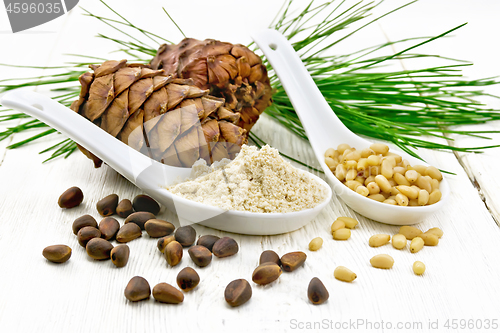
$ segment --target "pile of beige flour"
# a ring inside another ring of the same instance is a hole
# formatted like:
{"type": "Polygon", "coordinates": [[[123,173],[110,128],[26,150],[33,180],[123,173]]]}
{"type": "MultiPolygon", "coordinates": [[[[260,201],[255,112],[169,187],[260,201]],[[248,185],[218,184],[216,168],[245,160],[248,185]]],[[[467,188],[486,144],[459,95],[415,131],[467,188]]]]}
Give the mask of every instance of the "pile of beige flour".
{"type": "Polygon", "coordinates": [[[297,169],[282,159],[277,150],[267,145],[258,150],[256,147],[243,145],[241,151],[233,161],[226,160],[208,167],[203,159],[199,161],[193,166],[193,174],[197,178],[169,187],[169,191],[177,195],[193,201],[199,202],[229,210],[270,213],[278,212],[283,213],[297,211],[315,207],[325,199],[327,193],[325,187],[311,177],[307,173],[297,169]]]}

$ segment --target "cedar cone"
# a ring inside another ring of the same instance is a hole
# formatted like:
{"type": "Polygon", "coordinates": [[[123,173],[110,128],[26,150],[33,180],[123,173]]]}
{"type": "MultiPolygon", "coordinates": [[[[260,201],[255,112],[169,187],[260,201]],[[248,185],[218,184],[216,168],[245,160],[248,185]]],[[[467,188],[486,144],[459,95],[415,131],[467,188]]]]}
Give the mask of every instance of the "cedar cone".
{"type": "MultiPolygon", "coordinates": [[[[110,134],[136,149],[163,163],[175,166],[191,167],[196,160],[203,158],[209,163],[225,158],[233,158],[243,144],[247,142],[247,130],[237,125],[240,120],[240,114],[224,107],[224,99],[210,96],[209,91],[195,86],[192,79],[184,79],[165,74],[165,70],[152,70],[149,65],[127,64],[126,60],[119,61],[107,61],[100,65],[90,65],[93,71],[82,74],[79,79],[81,85],[80,98],[72,103],[71,109],[85,117],[110,134]]],[[[96,156],[79,146],[83,153],[94,161],[95,167],[99,167],[102,162],[96,156]]]]}
{"type": "Polygon", "coordinates": [[[236,45],[211,39],[201,41],[190,38],[186,38],[176,45],[162,44],[150,64],[153,69],[164,69],[166,73],[176,74],[178,78],[192,78],[195,85],[202,89],[209,89],[210,95],[225,98],[224,108],[240,114],[240,120],[236,124],[246,130],[248,134],[262,112],[271,104],[272,90],[266,69],[260,57],[243,45],[236,45]]]}

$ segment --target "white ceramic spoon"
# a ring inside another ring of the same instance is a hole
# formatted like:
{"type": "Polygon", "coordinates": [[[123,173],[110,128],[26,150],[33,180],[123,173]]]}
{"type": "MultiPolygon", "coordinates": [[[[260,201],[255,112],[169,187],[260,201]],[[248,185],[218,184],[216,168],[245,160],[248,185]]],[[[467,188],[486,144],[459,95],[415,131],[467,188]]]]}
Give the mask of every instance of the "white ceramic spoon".
{"type": "Polygon", "coordinates": [[[321,179],[309,173],[310,177],[321,183],[325,189],[325,200],[314,208],[290,213],[256,213],[237,211],[229,211],[185,199],[172,194],[164,188],[176,181],[185,179],[190,176],[191,168],[184,168],[174,167],[162,164],[133,149],[119,140],[110,135],[83,117],[48,97],[25,89],[10,91],[3,96],[0,102],[3,106],[19,110],[36,118],[65,134],[90,151],[149,195],[166,206],[169,210],[176,212],[182,225],[196,223],[218,229],[237,233],[259,235],[267,235],[278,234],[293,231],[303,226],[316,217],[319,212],[327,205],[331,198],[332,193],[328,184],[321,179]]]}
{"type": "MultiPolygon", "coordinates": [[[[449,197],[450,189],[446,179],[441,180],[440,189],[443,195],[439,202],[429,206],[413,207],[396,206],[382,203],[364,197],[349,189],[336,178],[324,162],[324,153],[329,148],[335,148],[342,143],[346,143],[358,149],[368,148],[372,143],[358,136],[349,130],[337,117],[324,98],[297,54],[287,39],[278,31],[269,29],[255,34],[252,37],[269,61],[279,78],[299,117],[308,137],[315,154],[336,194],[350,207],[362,215],[377,221],[397,225],[404,225],[418,223],[431,214],[441,209],[449,197]]],[[[413,165],[429,165],[403,152],[394,151],[413,165]]]]}

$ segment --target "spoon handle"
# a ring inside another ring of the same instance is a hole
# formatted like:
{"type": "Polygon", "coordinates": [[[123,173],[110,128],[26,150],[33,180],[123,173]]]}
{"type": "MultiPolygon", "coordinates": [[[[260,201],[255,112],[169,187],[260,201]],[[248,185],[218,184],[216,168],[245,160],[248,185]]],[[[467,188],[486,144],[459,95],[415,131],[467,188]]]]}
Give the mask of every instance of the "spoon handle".
{"type": "Polygon", "coordinates": [[[348,137],[350,141],[357,141],[358,137],[351,132],[340,120],[334,113],[317,86],[299,57],[288,40],[279,32],[271,29],[270,29],[256,33],[252,37],[269,61],[280,80],[306,132],[310,142],[317,156],[323,156],[324,151],[315,151],[325,146],[325,141],[334,139],[334,142],[330,142],[330,145],[346,142],[348,137]]]}
{"type": "Polygon", "coordinates": [[[25,89],[19,89],[6,93],[2,98],[0,103],[4,106],[19,110],[40,120],[52,127],[63,133],[90,151],[130,181],[136,184],[136,178],[142,171],[156,162],[117,139],[112,136],[82,116],[50,98],[44,95],[25,89]]]}

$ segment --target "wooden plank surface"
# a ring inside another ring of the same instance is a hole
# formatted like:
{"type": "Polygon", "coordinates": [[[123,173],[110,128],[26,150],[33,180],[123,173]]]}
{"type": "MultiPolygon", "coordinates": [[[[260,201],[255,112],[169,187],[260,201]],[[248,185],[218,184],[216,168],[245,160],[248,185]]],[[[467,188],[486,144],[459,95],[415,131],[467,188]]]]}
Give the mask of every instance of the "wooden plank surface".
{"type": "MultiPolygon", "coordinates": [[[[131,199],[141,191],[106,166],[96,170],[82,154],[74,154],[67,159],[41,164],[46,157],[37,153],[57,138],[48,138],[24,148],[6,151],[0,170],[0,292],[0,325],[2,332],[82,332],[86,331],[131,332],[166,332],[223,331],[254,332],[322,331],[344,325],[339,331],[391,331],[388,322],[394,331],[431,331],[428,323],[438,321],[440,331],[481,331],[466,329],[445,329],[446,320],[481,320],[484,328],[486,319],[499,321],[500,291],[500,267],[498,257],[500,249],[500,232],[491,214],[498,219],[498,181],[495,167],[499,161],[497,151],[491,150],[485,154],[461,156],[461,165],[454,154],[423,151],[422,155],[432,164],[457,173],[447,178],[453,191],[445,209],[417,225],[424,230],[438,225],[446,233],[436,248],[427,247],[417,254],[411,254],[408,248],[398,252],[390,244],[377,249],[368,247],[368,238],[375,233],[396,234],[398,227],[378,223],[359,216],[335,197],[316,219],[300,230],[284,235],[259,237],[231,234],[195,225],[198,234],[230,235],[240,244],[240,252],[234,257],[214,260],[208,267],[197,269],[185,252],[181,265],[169,268],[156,247],[156,241],[146,235],[129,243],[131,254],[129,265],[119,270],[109,263],[90,260],[70,230],[74,218],[88,213],[99,219],[94,204],[107,194],[116,193],[122,198],[131,199]],[[253,297],[247,304],[235,309],[228,307],[223,298],[224,287],[233,279],[242,278],[249,280],[261,252],[270,248],[281,254],[299,250],[307,253],[308,259],[303,267],[292,273],[284,273],[276,283],[263,287],[252,283],[253,297]],[[177,273],[185,266],[196,268],[202,281],[196,289],[186,294],[184,303],[176,306],[160,304],[151,300],[133,304],[124,299],[123,290],[130,277],[141,274],[153,286],[161,281],[175,285],[177,273]],[[350,240],[343,242],[331,240],[330,225],[337,216],[352,216],[360,221],[350,240]],[[68,244],[73,250],[72,258],[63,265],[50,264],[40,254],[45,246],[57,243],[68,244]],[[325,305],[313,306],[307,301],[306,290],[310,279],[317,275],[330,291],[330,299],[325,305]],[[69,210],[61,210],[56,203],[58,196],[69,186],[80,186],[86,196],[81,206],[69,210]],[[387,253],[395,258],[395,267],[390,270],[379,270],[370,266],[369,259],[378,253],[387,253]],[[333,271],[338,264],[349,267],[359,276],[352,285],[334,279],[333,271]],[[308,241],[319,236],[325,240],[323,248],[315,253],[307,250],[308,241]],[[422,260],[428,268],[423,276],[414,276],[411,266],[415,260],[422,260]],[[490,209],[486,207],[470,178],[476,179],[490,209]],[[423,325],[405,329],[395,329],[399,322],[404,325],[423,325]],[[308,325],[322,324],[319,329],[307,329],[308,325]]],[[[199,38],[212,37],[237,42],[239,36],[266,26],[279,6],[258,0],[251,5],[229,1],[211,2],[193,1],[187,16],[185,4],[169,2],[165,6],[185,32],[199,38]],[[216,12],[228,20],[227,26],[219,20],[207,25],[207,12],[216,12]]],[[[0,35],[1,43],[18,43],[19,47],[0,57],[1,62],[30,61],[33,57],[28,50],[38,48],[37,65],[60,64],[62,53],[93,54],[107,49],[104,42],[93,44],[95,32],[110,30],[92,24],[77,11],[35,31],[55,30],[55,34],[37,34],[0,35]]],[[[396,29],[390,22],[381,26],[390,38],[400,38],[391,33],[414,33],[412,22],[420,17],[443,17],[447,8],[492,28],[498,23],[480,21],[485,10],[472,8],[462,0],[443,8],[426,1],[417,4],[406,26],[396,29]]],[[[273,146],[304,161],[315,162],[310,146],[264,116],[255,127],[255,132],[273,146]]],[[[158,11],[148,16],[151,8],[159,8],[157,1],[145,6],[120,6],[117,1],[109,3],[130,18],[162,32],[153,18],[164,17],[158,11]]],[[[373,43],[384,38],[382,30],[378,28],[363,36],[373,43]]],[[[86,1],[83,6],[101,14],[106,12],[97,1],[86,1]]],[[[455,51],[468,52],[468,59],[486,56],[451,43],[455,51]]],[[[13,77],[18,71],[0,68],[0,79],[13,77]]],[[[178,225],[175,215],[163,210],[159,216],[178,225]]],[[[464,146],[478,141],[461,138],[457,144],[464,146]]],[[[498,129],[498,123],[475,128],[498,129]]],[[[23,140],[28,134],[15,135],[14,141],[23,140]]],[[[477,36],[484,36],[473,26],[477,36]]],[[[2,20],[1,30],[8,29],[2,20]]]]}

